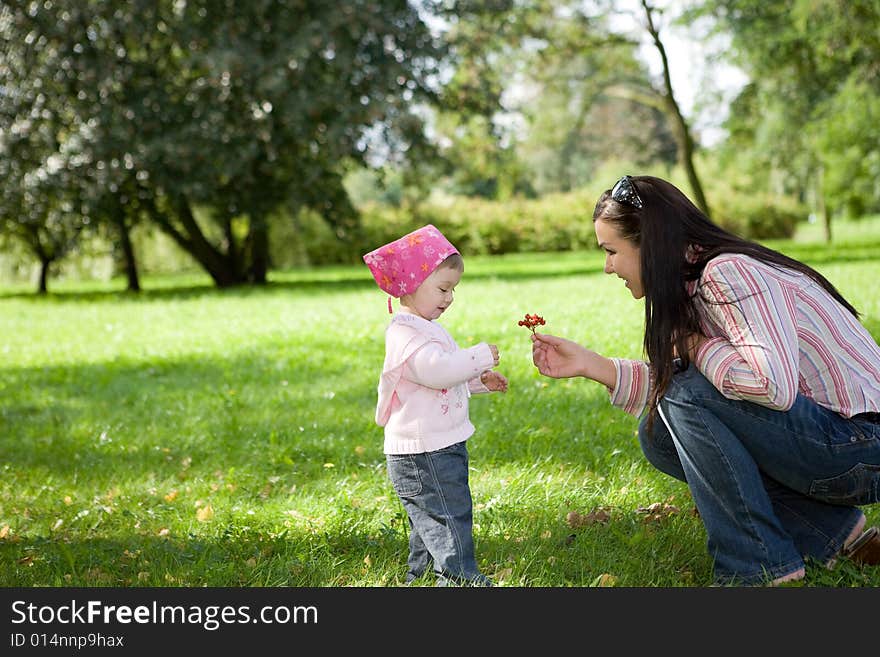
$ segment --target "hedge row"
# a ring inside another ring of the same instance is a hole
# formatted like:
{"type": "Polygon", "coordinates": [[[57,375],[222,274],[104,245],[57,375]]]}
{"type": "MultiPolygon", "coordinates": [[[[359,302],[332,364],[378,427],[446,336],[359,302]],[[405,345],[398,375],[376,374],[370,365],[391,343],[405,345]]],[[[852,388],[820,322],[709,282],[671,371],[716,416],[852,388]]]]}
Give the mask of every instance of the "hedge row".
{"type": "MultiPolygon", "coordinates": [[[[273,225],[273,266],[280,268],[303,264],[359,263],[361,255],[428,223],[435,225],[465,254],[499,254],[517,252],[547,252],[589,249],[597,247],[591,219],[596,196],[590,192],[574,192],[533,200],[519,199],[503,202],[461,198],[410,207],[392,207],[372,205],[361,208],[361,232],[342,241],[316,214],[302,214],[295,222],[279,218],[273,225]]],[[[807,218],[806,208],[794,201],[767,196],[726,194],[710,200],[714,219],[728,230],[753,239],[787,238],[792,236],[797,223],[807,218]]]]}

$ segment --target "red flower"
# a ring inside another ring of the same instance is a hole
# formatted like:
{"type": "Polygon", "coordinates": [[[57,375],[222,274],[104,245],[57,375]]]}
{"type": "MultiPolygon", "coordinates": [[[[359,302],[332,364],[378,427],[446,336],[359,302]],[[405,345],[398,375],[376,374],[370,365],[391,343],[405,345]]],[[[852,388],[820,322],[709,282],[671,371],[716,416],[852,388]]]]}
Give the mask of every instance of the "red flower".
{"type": "Polygon", "coordinates": [[[517,321],[519,326],[524,326],[528,328],[535,334],[535,326],[543,326],[545,322],[544,318],[537,314],[525,314],[525,319],[517,321]]]}

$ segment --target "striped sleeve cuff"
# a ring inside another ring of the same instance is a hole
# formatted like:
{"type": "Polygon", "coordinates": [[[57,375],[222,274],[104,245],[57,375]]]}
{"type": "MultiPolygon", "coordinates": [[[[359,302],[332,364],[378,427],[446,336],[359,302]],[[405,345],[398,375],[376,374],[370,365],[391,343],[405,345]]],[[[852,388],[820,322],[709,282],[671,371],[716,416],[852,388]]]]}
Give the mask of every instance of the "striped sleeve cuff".
{"type": "Polygon", "coordinates": [[[629,414],[638,417],[647,405],[650,388],[650,378],[648,365],[643,361],[615,358],[611,358],[617,372],[614,388],[609,390],[611,404],[629,414]]]}

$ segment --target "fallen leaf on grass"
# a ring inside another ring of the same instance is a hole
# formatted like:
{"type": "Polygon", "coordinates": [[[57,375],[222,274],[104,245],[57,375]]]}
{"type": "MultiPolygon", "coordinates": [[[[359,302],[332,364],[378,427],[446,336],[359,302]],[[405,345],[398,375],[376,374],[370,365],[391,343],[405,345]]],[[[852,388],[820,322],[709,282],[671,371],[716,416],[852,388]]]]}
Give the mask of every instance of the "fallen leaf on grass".
{"type": "Polygon", "coordinates": [[[86,571],[85,576],[87,580],[96,585],[101,586],[110,584],[114,582],[114,576],[99,568],[91,568],[86,571]]]}
{"type": "Polygon", "coordinates": [[[566,522],[572,528],[576,528],[591,525],[597,523],[605,524],[610,520],[611,516],[609,512],[604,507],[598,507],[586,514],[581,514],[575,511],[570,511],[566,516],[566,522]]]}
{"type": "Polygon", "coordinates": [[[198,509],[196,513],[197,519],[200,522],[208,522],[214,518],[214,513],[213,509],[211,505],[205,505],[207,506],[198,509]]]}
{"type": "Polygon", "coordinates": [[[495,577],[500,581],[506,580],[511,577],[513,573],[513,569],[508,567],[495,572],[495,577]]]}
{"type": "Polygon", "coordinates": [[[617,581],[616,577],[612,575],[607,573],[603,573],[596,578],[593,582],[593,586],[600,587],[612,587],[616,586],[617,581]]]}
{"type": "Polygon", "coordinates": [[[8,535],[10,530],[10,525],[6,524],[1,527],[0,528],[0,539],[6,539],[8,535]]]}
{"type": "Polygon", "coordinates": [[[679,514],[680,510],[677,506],[667,503],[655,502],[646,507],[640,507],[636,509],[636,513],[644,515],[644,521],[658,522],[671,516],[679,514]]]}

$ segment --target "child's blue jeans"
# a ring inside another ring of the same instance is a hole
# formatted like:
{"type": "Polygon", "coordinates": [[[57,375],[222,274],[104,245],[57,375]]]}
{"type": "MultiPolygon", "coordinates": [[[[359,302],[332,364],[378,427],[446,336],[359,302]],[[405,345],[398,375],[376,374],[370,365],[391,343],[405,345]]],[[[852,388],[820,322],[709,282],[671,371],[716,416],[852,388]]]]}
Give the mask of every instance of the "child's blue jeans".
{"type": "Polygon", "coordinates": [[[880,426],[876,415],[848,419],[799,394],[790,411],[773,410],[750,402],[725,398],[693,365],[674,375],[649,433],[644,417],[639,426],[639,440],[647,459],[660,470],[687,483],[707,532],[709,552],[714,559],[715,578],[718,583],[756,584],[788,574],[804,566],[804,559],[811,558],[824,564],[836,555],[862,515],[857,506],[875,503],[880,499],[880,426]]]}
{"type": "Polygon", "coordinates": [[[408,568],[406,582],[410,583],[422,575],[433,565],[438,585],[491,585],[490,580],[480,573],[476,563],[472,527],[472,501],[468,477],[468,450],[464,441],[437,451],[417,454],[386,455],[387,469],[391,482],[407,513],[410,525],[408,568]]]}

